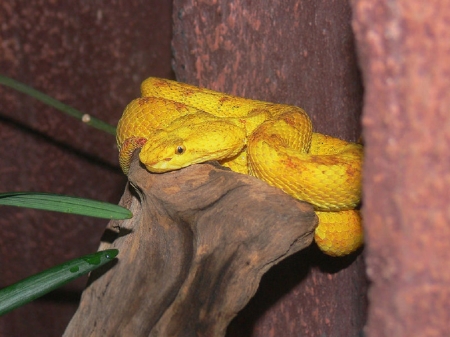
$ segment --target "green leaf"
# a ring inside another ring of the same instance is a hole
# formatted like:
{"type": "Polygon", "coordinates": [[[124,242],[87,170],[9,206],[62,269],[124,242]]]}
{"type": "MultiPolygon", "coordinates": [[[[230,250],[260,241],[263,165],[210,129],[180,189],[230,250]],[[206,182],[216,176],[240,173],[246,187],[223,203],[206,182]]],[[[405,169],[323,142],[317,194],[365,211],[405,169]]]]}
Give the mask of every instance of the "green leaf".
{"type": "Polygon", "coordinates": [[[27,278],[14,284],[0,290],[0,316],[41,296],[109,262],[115,258],[118,253],[118,249],[110,249],[81,257],[56,266],[27,278]]]}
{"type": "Polygon", "coordinates": [[[116,128],[113,126],[88,114],[83,113],[78,110],[55,99],[39,91],[20,82],[3,75],[0,75],[0,84],[4,85],[26,94],[36,99],[65,113],[70,116],[74,117],[91,126],[98,129],[106,132],[115,136],[116,132],[116,128]]]}
{"type": "Polygon", "coordinates": [[[114,219],[118,220],[123,219],[128,219],[132,217],[132,213],[127,209],[117,205],[99,201],[82,198],[61,195],[48,193],[32,192],[11,192],[9,193],[0,193],[0,205],[16,206],[67,213],[109,219],[114,219]]]}

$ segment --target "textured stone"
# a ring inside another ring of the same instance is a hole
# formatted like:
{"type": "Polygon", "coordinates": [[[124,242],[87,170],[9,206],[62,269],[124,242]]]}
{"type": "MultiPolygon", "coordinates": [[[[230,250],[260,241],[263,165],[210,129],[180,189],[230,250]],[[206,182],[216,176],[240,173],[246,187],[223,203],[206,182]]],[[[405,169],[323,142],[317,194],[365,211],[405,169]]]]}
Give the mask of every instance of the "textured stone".
{"type": "Polygon", "coordinates": [[[366,92],[363,122],[365,131],[366,151],[364,182],[364,217],[366,222],[367,242],[367,270],[372,283],[369,294],[370,306],[367,330],[368,337],[395,336],[450,336],[450,272],[448,265],[450,254],[448,247],[450,236],[450,214],[449,210],[450,168],[448,153],[450,146],[450,120],[448,109],[450,102],[450,3],[441,1],[378,1],[362,0],[353,2],[354,16],[353,24],[356,36],[366,92]]]}
{"type": "MultiPolygon", "coordinates": [[[[170,52],[171,20],[171,1],[106,1],[18,1],[0,1],[0,73],[30,85],[64,102],[113,124],[117,122],[126,104],[139,95],[139,83],[149,75],[171,77],[170,52]]],[[[119,171],[114,137],[95,130],[25,95],[0,86],[0,139],[2,143],[0,150],[0,192],[28,190],[60,193],[85,197],[117,203],[123,190],[125,176],[119,171]]],[[[0,262],[1,273],[0,288],[29,275],[67,260],[95,251],[107,221],[82,217],[1,207],[0,262]]],[[[0,336],[57,336],[61,334],[76,308],[80,293],[85,284],[84,279],[69,285],[42,299],[18,309],[0,319],[0,336]]]]}
{"type": "MultiPolygon", "coordinates": [[[[270,3],[241,0],[230,1],[222,0],[208,1],[174,0],[174,35],[173,39],[174,61],[173,68],[179,80],[247,97],[302,106],[310,115],[316,130],[350,140],[357,140],[360,136],[359,116],[362,105],[362,89],[357,66],[352,30],[350,4],[340,1],[274,1],[270,3]]],[[[230,326],[228,336],[356,336],[364,325],[366,308],[366,282],[362,257],[356,255],[343,259],[327,258],[313,248],[299,253],[276,266],[265,275],[255,297],[230,326]]]]}

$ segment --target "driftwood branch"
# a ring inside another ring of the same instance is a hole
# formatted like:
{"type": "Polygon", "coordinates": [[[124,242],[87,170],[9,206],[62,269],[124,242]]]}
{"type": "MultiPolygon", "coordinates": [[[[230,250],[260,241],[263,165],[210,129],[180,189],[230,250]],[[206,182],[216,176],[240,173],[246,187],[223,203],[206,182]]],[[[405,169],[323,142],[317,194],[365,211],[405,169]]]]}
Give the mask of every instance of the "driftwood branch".
{"type": "Polygon", "coordinates": [[[120,203],[133,211],[134,218],[124,221],[110,221],[99,249],[116,248],[120,250],[117,263],[106,271],[102,270],[92,273],[78,309],[63,336],[224,336],[228,325],[234,316],[241,310],[255,293],[262,275],[273,265],[310,244],[317,221],[312,207],[295,199],[255,178],[235,173],[213,164],[196,165],[177,171],[161,174],[151,174],[141,166],[135,153],[129,175],[129,183],[120,203]]]}

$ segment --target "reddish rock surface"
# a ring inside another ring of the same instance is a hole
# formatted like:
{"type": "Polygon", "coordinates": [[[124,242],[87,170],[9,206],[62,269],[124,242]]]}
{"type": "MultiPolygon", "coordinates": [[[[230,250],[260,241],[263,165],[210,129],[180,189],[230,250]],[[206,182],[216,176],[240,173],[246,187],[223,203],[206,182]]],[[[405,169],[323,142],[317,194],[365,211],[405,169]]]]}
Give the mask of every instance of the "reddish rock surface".
{"type": "MultiPolygon", "coordinates": [[[[170,52],[171,24],[171,1],[94,2],[90,1],[24,1],[1,1],[0,6],[0,73],[32,86],[74,107],[113,124],[117,122],[126,104],[139,95],[139,83],[149,75],[171,77],[170,52]]],[[[0,139],[2,143],[0,150],[0,192],[29,190],[51,192],[80,196],[117,203],[124,189],[125,177],[118,168],[117,153],[114,137],[88,127],[24,95],[0,86],[0,139]]],[[[76,216],[1,207],[0,228],[0,288],[66,260],[96,251],[107,221],[76,216]]],[[[60,336],[76,308],[81,291],[85,285],[85,278],[0,318],[0,336],[60,336]]]]}
{"type": "MultiPolygon", "coordinates": [[[[360,115],[362,104],[362,89],[357,64],[352,31],[350,5],[345,2],[313,1],[274,1],[269,7],[267,3],[241,0],[231,1],[210,1],[176,0],[174,4],[174,70],[179,80],[243,96],[277,102],[294,104],[303,107],[310,115],[316,130],[353,141],[360,137],[360,115]]],[[[357,336],[365,323],[366,303],[366,281],[362,256],[352,256],[346,259],[333,259],[325,257],[315,249],[310,249],[294,256],[276,266],[265,276],[255,297],[230,326],[228,336],[357,336]]]]}
{"type": "Polygon", "coordinates": [[[389,1],[361,1],[353,1],[354,18],[353,22],[366,91],[363,121],[366,152],[364,187],[364,216],[366,220],[367,244],[367,271],[372,283],[369,295],[370,307],[368,319],[367,337],[413,336],[450,336],[450,271],[448,267],[450,256],[449,244],[450,236],[450,193],[450,162],[447,157],[450,146],[450,120],[448,109],[450,102],[450,4],[442,1],[389,1]]]}
{"type": "MultiPolygon", "coordinates": [[[[136,1],[102,4],[70,2],[62,4],[20,1],[0,3],[0,72],[33,86],[71,105],[115,124],[127,103],[138,95],[139,82],[147,76],[172,77],[170,47],[172,20],[174,25],[173,47],[175,72],[179,80],[253,98],[298,105],[308,110],[317,131],[352,140],[361,137],[360,118],[363,91],[358,68],[359,60],[366,90],[364,116],[366,151],[364,190],[364,213],[367,235],[368,272],[372,282],[367,336],[448,336],[449,273],[447,269],[449,230],[448,163],[445,159],[450,140],[446,108],[449,104],[449,6],[436,0],[420,6],[418,1],[352,1],[352,7],[346,2],[277,0],[269,4],[245,0],[174,0],[172,18],[171,1],[136,1]],[[352,16],[359,56],[356,60],[354,36],[351,27],[352,16]]],[[[22,190],[49,191],[118,202],[125,180],[118,168],[114,139],[84,126],[25,96],[0,87],[0,135],[2,142],[1,191],[22,190]]],[[[228,331],[228,336],[358,336],[366,321],[366,296],[367,282],[362,254],[339,260],[325,257],[312,247],[285,260],[266,274],[255,297],[233,322],[228,331]]],[[[95,250],[106,221],[6,208],[2,208],[0,247],[1,287],[63,261],[95,250]]],[[[0,319],[0,336],[60,335],[75,309],[84,282],[80,281],[0,319]]]]}

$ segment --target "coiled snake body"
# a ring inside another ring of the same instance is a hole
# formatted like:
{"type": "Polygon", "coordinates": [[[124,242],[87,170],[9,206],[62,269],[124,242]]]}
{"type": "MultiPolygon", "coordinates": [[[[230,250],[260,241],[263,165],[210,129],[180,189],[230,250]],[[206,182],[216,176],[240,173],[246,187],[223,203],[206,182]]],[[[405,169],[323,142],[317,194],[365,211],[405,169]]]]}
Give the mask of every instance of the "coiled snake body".
{"type": "Polygon", "coordinates": [[[117,141],[120,153],[119,158],[123,171],[127,174],[133,150],[141,147],[140,160],[150,172],[164,172],[211,160],[215,160],[237,172],[255,176],[299,199],[313,204],[320,221],[315,233],[315,239],[320,249],[329,255],[338,256],[349,254],[363,244],[363,234],[359,212],[353,209],[360,203],[362,146],[317,133],[312,132],[312,124],[306,113],[298,107],[241,98],[165,79],[150,78],[141,83],[142,97],[134,100],[127,106],[117,126],[117,141]]]}

